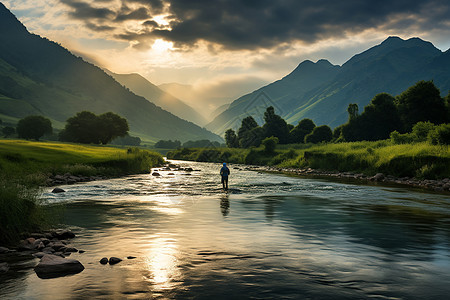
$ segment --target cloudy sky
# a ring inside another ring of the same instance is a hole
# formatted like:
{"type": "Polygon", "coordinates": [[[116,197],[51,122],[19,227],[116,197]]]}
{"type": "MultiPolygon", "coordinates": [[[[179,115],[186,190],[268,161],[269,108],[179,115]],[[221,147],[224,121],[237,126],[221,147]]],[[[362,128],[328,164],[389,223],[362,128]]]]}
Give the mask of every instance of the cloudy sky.
{"type": "Polygon", "coordinates": [[[117,73],[137,72],[156,84],[175,82],[192,85],[198,89],[207,91],[212,98],[233,98],[280,78],[295,68],[302,60],[309,59],[313,61],[324,58],[335,64],[342,64],[353,55],[379,43],[389,36],[394,35],[404,38],[419,37],[430,42],[443,51],[450,49],[450,2],[446,0],[421,1],[417,0],[277,0],[79,0],[1,0],[25,25],[30,31],[57,41],[70,50],[91,60],[117,73]]]}

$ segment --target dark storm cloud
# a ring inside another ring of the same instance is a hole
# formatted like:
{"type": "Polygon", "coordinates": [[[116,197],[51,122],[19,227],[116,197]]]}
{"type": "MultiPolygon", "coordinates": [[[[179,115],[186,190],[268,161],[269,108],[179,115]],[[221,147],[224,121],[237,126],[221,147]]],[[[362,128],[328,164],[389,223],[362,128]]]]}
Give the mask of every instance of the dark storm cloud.
{"type": "MultiPolygon", "coordinates": [[[[75,10],[69,13],[73,18],[84,20],[99,19],[107,19],[116,14],[112,10],[103,7],[97,8],[98,7],[93,7],[87,3],[81,1],[73,0],[59,0],[63,3],[75,10]]],[[[108,1],[101,1],[103,4],[108,1]]]]}
{"type": "Polygon", "coordinates": [[[123,9],[123,11],[119,13],[115,19],[115,21],[135,20],[147,20],[151,17],[148,10],[143,7],[141,7],[135,10],[131,10],[127,8],[123,9]]]}
{"type": "MultiPolygon", "coordinates": [[[[121,39],[143,43],[156,38],[162,38],[173,42],[178,46],[190,47],[202,40],[216,44],[228,49],[246,49],[269,48],[294,41],[314,42],[321,39],[355,33],[372,28],[384,30],[390,30],[414,28],[420,30],[431,30],[448,26],[450,10],[448,0],[432,0],[428,1],[416,0],[345,0],[341,1],[329,0],[304,1],[300,0],[216,0],[169,0],[122,0],[125,6],[132,3],[141,5],[141,8],[125,13],[118,11],[110,26],[119,26],[119,22],[131,18],[147,22],[145,8],[153,15],[160,13],[167,7],[166,13],[170,15],[170,29],[148,26],[138,32],[123,32],[118,35],[121,39]],[[170,2],[170,6],[164,5],[170,2]]],[[[109,10],[104,11],[91,7],[92,11],[83,6],[80,1],[60,0],[76,9],[72,16],[81,16],[81,8],[92,15],[98,14],[111,15],[109,10]],[[77,3],[76,7],[72,3],[77,3]]]]}

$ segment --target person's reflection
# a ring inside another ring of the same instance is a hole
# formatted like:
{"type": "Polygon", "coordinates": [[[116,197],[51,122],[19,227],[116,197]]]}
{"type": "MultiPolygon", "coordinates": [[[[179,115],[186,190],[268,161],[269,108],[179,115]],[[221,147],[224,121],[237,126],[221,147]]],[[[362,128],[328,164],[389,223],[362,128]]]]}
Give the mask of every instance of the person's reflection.
{"type": "Polygon", "coordinates": [[[228,194],[224,194],[221,198],[220,204],[221,212],[223,216],[227,216],[229,213],[230,204],[229,201],[229,196],[228,194]]]}

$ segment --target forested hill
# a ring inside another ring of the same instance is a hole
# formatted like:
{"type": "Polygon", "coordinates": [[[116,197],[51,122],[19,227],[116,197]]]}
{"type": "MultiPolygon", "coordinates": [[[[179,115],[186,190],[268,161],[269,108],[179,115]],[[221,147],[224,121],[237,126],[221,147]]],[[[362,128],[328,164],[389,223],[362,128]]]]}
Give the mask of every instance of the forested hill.
{"type": "Polygon", "coordinates": [[[228,128],[237,128],[245,116],[251,115],[258,121],[265,107],[273,106],[278,113],[291,124],[295,125],[304,118],[309,118],[319,125],[325,124],[334,127],[341,125],[347,121],[347,108],[349,103],[357,103],[361,108],[367,105],[374,96],[382,92],[387,92],[395,96],[421,80],[432,80],[445,96],[450,88],[450,56],[449,51],[443,52],[436,48],[430,43],[417,38],[405,40],[397,37],[389,37],[382,43],[354,56],[340,67],[331,65],[328,61],[321,60],[316,63],[308,61],[303,62],[290,74],[282,79],[241,97],[233,102],[227,110],[215,118],[206,128],[221,135],[228,128]]]}
{"type": "Polygon", "coordinates": [[[26,29],[6,7],[0,3],[0,115],[12,120],[32,114],[44,115],[61,124],[69,117],[82,110],[87,110],[98,114],[111,111],[124,117],[129,121],[132,134],[137,135],[148,140],[155,140],[171,138],[184,141],[200,139],[221,140],[218,136],[192,123],[179,118],[141,97],[136,95],[121,85],[99,68],[71,54],[68,50],[45,38],[29,33],[26,29]]]}

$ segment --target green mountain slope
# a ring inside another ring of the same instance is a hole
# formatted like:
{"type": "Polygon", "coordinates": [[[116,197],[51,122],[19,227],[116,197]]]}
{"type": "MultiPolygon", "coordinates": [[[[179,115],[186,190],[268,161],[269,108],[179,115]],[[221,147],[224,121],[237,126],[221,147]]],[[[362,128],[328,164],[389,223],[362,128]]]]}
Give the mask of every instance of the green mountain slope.
{"type": "Polygon", "coordinates": [[[449,51],[443,53],[430,43],[417,38],[403,40],[397,37],[390,37],[380,44],[354,56],[341,67],[333,66],[325,61],[320,61],[315,64],[308,61],[303,62],[290,74],[282,79],[234,101],[228,110],[216,117],[206,128],[221,135],[227,128],[237,128],[242,118],[248,115],[253,115],[258,122],[262,123],[261,117],[265,106],[271,105],[275,107],[276,111],[290,123],[296,125],[302,118],[310,118],[318,125],[326,124],[335,127],[347,122],[347,107],[349,103],[357,103],[362,110],[377,93],[386,92],[395,96],[420,80],[433,80],[442,93],[446,95],[450,87],[450,66],[449,51]],[[262,96],[271,100],[257,101],[262,96]]]}
{"type": "Polygon", "coordinates": [[[267,106],[273,106],[278,114],[285,116],[293,109],[307,104],[308,96],[325,81],[330,80],[339,72],[340,67],[333,65],[326,60],[320,60],[316,63],[306,61],[302,62],[297,68],[284,78],[259,89],[249,94],[243,96],[231,103],[228,109],[216,117],[212,122],[207,125],[207,128],[214,132],[221,134],[228,128],[237,128],[240,124],[243,118],[249,115],[253,116],[257,122],[261,124],[263,122],[262,117],[267,106]]]}
{"type": "Polygon", "coordinates": [[[159,88],[140,75],[138,74],[118,74],[106,71],[107,73],[113,77],[117,81],[128,88],[137,95],[141,96],[154,103],[155,104],[181,118],[192,122],[201,126],[205,125],[207,122],[205,118],[198,113],[191,107],[179,99],[164,91],[159,88]]]}
{"type": "Polygon", "coordinates": [[[147,140],[170,139],[178,139],[183,141],[197,139],[222,140],[218,136],[192,123],[181,119],[155,105],[144,98],[136,95],[121,85],[99,68],[84,61],[59,45],[39,36],[30,34],[22,24],[0,2],[0,99],[1,103],[0,114],[19,118],[29,113],[35,113],[44,115],[60,123],[81,110],[88,110],[98,114],[110,111],[117,113],[128,119],[132,133],[137,135],[147,140]]]}

